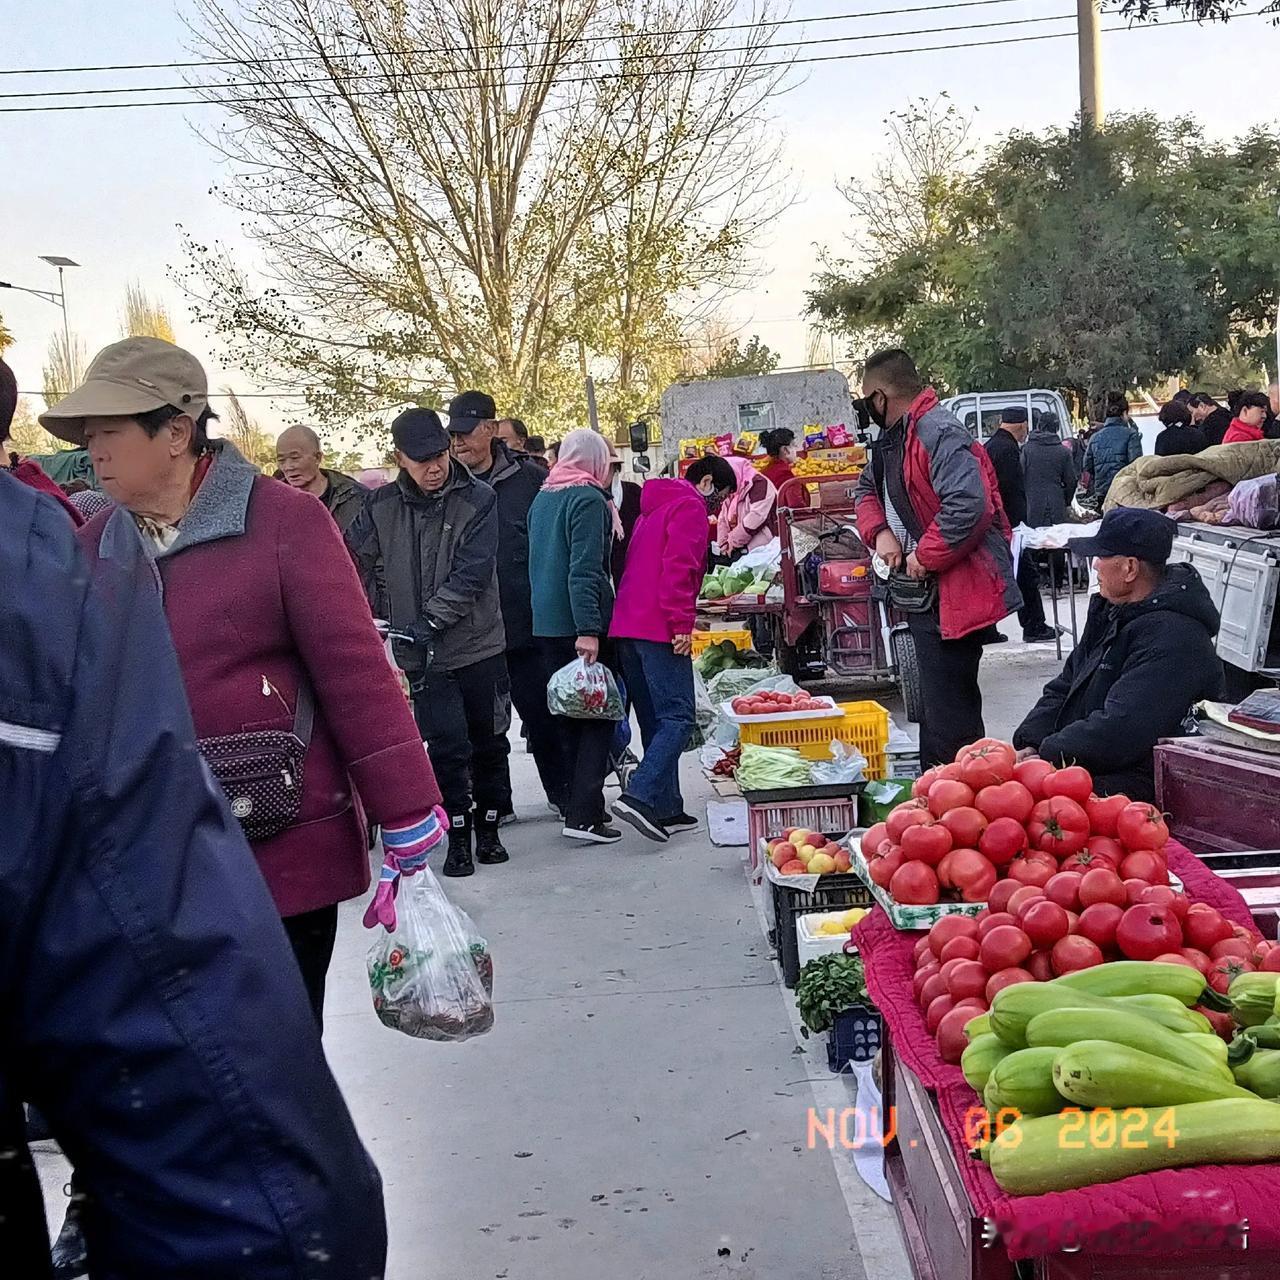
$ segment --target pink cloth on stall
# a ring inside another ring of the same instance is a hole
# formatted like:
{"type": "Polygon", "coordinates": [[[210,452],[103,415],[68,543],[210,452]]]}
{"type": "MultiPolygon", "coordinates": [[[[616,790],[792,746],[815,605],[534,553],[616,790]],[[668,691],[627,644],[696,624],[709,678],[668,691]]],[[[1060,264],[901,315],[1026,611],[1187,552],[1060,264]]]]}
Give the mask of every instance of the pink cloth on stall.
{"type": "MultiPolygon", "coordinates": [[[[965,1137],[966,1117],[982,1103],[957,1066],[943,1062],[912,993],[913,947],[920,934],[895,930],[882,908],[876,908],[853,932],[865,961],[868,989],[884,1020],[899,1059],[937,1098],[939,1110],[975,1214],[995,1219],[1003,1245],[1012,1259],[1029,1258],[1077,1246],[1088,1253],[1194,1258],[1203,1265],[1207,1255],[1194,1242],[1208,1238],[1224,1243],[1220,1257],[1239,1256],[1238,1222],[1248,1219],[1248,1249],[1280,1252],[1280,1164],[1196,1167],[1145,1174],[1078,1190],[1023,1197],[1004,1195],[984,1163],[969,1156],[965,1137]],[[1156,1224],[1144,1232],[1141,1223],[1156,1224]]],[[[1213,874],[1190,851],[1173,841],[1169,848],[1169,864],[1192,899],[1213,905],[1235,923],[1251,924],[1248,908],[1236,890],[1213,874]]]]}

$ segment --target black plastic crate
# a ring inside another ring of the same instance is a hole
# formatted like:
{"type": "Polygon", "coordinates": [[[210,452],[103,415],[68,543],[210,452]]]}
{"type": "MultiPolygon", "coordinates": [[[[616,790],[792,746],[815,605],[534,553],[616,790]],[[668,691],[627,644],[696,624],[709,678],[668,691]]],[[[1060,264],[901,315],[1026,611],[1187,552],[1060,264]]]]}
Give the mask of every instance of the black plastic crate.
{"type": "Polygon", "coordinates": [[[852,907],[873,907],[875,903],[870,891],[858,875],[850,873],[824,875],[816,889],[809,893],[771,881],[775,926],[774,941],[783,973],[784,985],[790,989],[795,987],[799,977],[799,962],[796,923],[797,916],[819,912],[852,907]]]}
{"type": "Polygon", "coordinates": [[[833,1072],[848,1072],[850,1061],[861,1062],[871,1060],[880,1048],[882,1037],[882,1020],[878,1011],[867,1006],[858,1005],[836,1015],[828,1035],[827,1049],[829,1069],[833,1072]]]}

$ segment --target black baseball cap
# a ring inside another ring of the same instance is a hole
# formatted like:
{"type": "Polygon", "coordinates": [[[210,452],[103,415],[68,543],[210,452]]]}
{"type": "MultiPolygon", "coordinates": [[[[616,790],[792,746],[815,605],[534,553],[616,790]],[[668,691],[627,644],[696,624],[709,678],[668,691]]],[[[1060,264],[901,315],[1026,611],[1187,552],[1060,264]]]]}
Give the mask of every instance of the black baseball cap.
{"type": "Polygon", "coordinates": [[[454,434],[469,434],[482,422],[497,420],[496,402],[487,394],[473,390],[461,393],[453,398],[448,407],[448,431],[454,434]]]}
{"type": "Polygon", "coordinates": [[[1002,410],[1001,417],[1001,423],[1015,425],[1028,422],[1028,414],[1025,407],[1009,407],[1002,410]]]}
{"type": "Polygon", "coordinates": [[[421,462],[449,451],[450,441],[437,413],[433,410],[419,407],[404,410],[392,423],[392,435],[396,449],[414,461],[421,462]]]}
{"type": "Polygon", "coordinates": [[[1130,556],[1158,566],[1166,565],[1171,552],[1177,526],[1173,521],[1157,511],[1137,508],[1115,508],[1104,515],[1097,533],[1094,537],[1068,540],[1068,549],[1075,553],[1095,557],[1130,556]]]}

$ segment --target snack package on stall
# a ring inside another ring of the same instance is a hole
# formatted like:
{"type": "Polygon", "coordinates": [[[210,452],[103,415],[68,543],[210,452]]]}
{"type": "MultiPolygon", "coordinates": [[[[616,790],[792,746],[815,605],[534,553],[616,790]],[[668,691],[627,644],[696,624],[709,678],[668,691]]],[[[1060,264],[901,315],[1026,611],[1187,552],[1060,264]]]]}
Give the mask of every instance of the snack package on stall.
{"type": "Polygon", "coordinates": [[[578,719],[598,719],[616,721],[624,718],[624,704],[616,682],[609,668],[599,661],[588,665],[580,656],[555,672],[548,683],[547,697],[548,707],[552,714],[578,719]]]}
{"type": "Polygon", "coordinates": [[[426,867],[409,880],[399,895],[396,927],[389,931],[378,929],[367,953],[367,970],[375,1012],[384,1025],[416,1038],[458,1042],[489,1031],[495,1015],[492,1002],[493,968],[487,945],[466,913],[450,903],[430,869],[426,867]]]}
{"type": "Polygon", "coordinates": [[[734,446],[734,454],[750,458],[756,451],[759,439],[755,433],[743,431],[738,437],[734,446]]]}
{"type": "Polygon", "coordinates": [[[804,449],[824,448],[827,444],[827,433],[824,427],[816,425],[806,425],[804,429],[803,444],[804,449]]]}
{"type": "Polygon", "coordinates": [[[714,446],[716,454],[722,457],[729,457],[733,455],[734,451],[734,437],[732,433],[724,433],[714,437],[714,446]]]}
{"type": "Polygon", "coordinates": [[[853,438],[846,425],[842,423],[828,427],[826,433],[828,447],[843,447],[854,442],[853,438]]]}

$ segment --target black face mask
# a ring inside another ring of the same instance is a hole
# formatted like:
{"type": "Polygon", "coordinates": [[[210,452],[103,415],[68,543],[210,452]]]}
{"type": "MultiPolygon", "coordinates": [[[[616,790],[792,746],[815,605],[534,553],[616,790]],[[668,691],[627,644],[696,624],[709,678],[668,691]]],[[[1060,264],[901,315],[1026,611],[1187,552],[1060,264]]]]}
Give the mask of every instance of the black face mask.
{"type": "Polygon", "coordinates": [[[723,505],[728,496],[727,492],[713,490],[711,493],[703,495],[706,508],[709,514],[716,514],[723,505]]]}
{"type": "Polygon", "coordinates": [[[853,408],[861,423],[877,425],[881,430],[887,429],[887,399],[883,392],[874,392],[869,396],[853,400],[853,408]]]}

